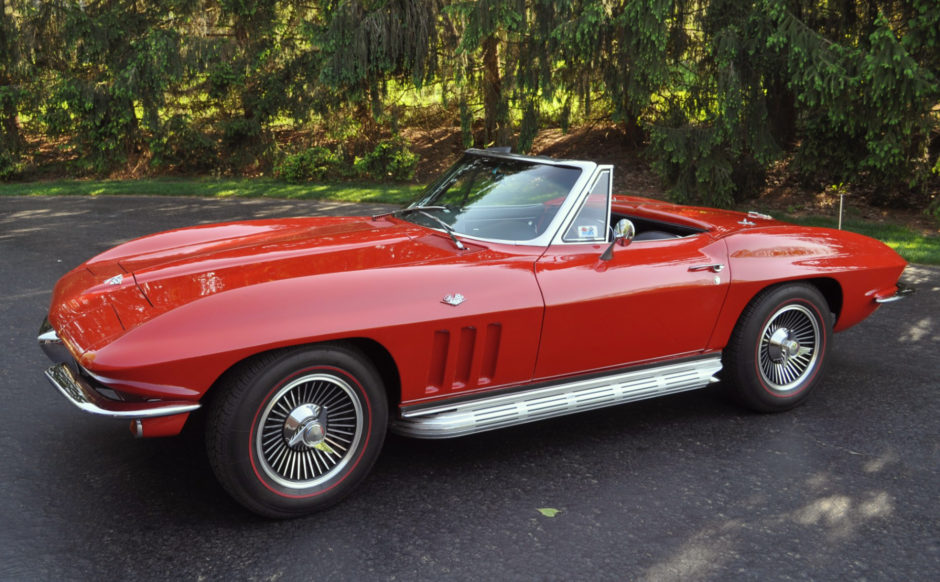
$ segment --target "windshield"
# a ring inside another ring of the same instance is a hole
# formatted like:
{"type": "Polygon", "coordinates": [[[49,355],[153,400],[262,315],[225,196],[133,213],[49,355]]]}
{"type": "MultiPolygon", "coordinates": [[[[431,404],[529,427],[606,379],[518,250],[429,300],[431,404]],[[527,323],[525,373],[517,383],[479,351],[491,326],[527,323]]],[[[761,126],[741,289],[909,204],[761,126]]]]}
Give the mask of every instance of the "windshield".
{"type": "Polygon", "coordinates": [[[432,228],[441,228],[436,218],[447,224],[456,233],[480,238],[520,242],[534,239],[544,232],[580,176],[581,170],[575,167],[566,167],[514,159],[466,156],[439,179],[428,187],[420,199],[409,208],[421,207],[424,211],[401,214],[402,218],[432,228]]]}

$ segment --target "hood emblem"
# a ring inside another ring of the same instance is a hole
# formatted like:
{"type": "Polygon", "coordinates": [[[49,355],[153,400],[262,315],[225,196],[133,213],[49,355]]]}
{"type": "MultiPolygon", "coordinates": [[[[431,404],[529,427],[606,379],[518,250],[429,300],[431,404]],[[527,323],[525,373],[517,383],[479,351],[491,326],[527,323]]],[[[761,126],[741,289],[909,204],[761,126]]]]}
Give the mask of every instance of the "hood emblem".
{"type": "Polygon", "coordinates": [[[453,306],[457,306],[464,302],[466,298],[461,294],[458,293],[454,294],[449,294],[444,297],[442,301],[444,303],[453,306]]]}
{"type": "Polygon", "coordinates": [[[105,281],[105,284],[113,286],[122,284],[123,278],[123,274],[119,274],[105,281]]]}

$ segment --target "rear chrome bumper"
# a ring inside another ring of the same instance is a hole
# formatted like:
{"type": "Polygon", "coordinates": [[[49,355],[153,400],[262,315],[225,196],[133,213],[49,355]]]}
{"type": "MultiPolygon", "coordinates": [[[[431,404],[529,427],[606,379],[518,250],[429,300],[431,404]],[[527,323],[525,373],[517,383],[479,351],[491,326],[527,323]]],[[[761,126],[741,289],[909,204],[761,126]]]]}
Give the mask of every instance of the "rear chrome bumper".
{"type": "Polygon", "coordinates": [[[875,302],[881,304],[894,302],[914,293],[915,289],[912,287],[899,282],[896,284],[897,289],[894,294],[888,296],[878,297],[875,298],[875,302]]]}
{"type": "Polygon", "coordinates": [[[85,412],[114,418],[129,419],[142,419],[162,417],[191,412],[201,407],[198,403],[182,401],[125,401],[109,398],[100,393],[90,381],[77,371],[77,365],[66,347],[46,319],[40,329],[38,339],[40,347],[56,365],[46,370],[45,375],[53,385],[73,404],[85,412]]]}

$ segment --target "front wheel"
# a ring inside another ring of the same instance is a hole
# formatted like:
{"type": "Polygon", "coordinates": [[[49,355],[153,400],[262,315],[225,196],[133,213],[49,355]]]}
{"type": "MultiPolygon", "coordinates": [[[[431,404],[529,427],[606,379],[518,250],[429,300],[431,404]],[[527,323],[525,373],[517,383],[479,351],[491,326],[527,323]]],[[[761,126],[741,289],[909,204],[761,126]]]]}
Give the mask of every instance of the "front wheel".
{"type": "Polygon", "coordinates": [[[832,329],[832,317],[825,299],[816,288],[806,284],[788,284],[767,289],[752,300],[740,317],[724,355],[724,377],[732,394],[745,406],[761,412],[776,412],[790,409],[804,402],[821,377],[832,329]]]}
{"type": "Polygon", "coordinates": [[[323,346],[274,352],[257,357],[236,367],[215,389],[219,392],[209,412],[206,439],[210,462],[220,482],[236,501],[258,514],[278,518],[293,517],[326,508],[344,497],[361,482],[373,465],[383,445],[387,421],[387,401],[380,377],[368,361],[357,352],[341,346],[323,346]]]}

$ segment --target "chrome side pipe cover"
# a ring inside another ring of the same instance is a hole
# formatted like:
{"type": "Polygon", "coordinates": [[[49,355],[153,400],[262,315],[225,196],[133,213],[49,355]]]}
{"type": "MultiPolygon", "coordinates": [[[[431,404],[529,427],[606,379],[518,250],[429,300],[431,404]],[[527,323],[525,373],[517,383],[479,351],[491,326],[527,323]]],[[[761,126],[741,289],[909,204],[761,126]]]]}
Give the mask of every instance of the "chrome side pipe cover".
{"type": "Polygon", "coordinates": [[[391,428],[393,432],[409,437],[432,439],[457,437],[549,418],[702,388],[718,381],[715,376],[722,368],[720,353],[709,357],[681,363],[655,366],[638,370],[631,370],[591,379],[570,381],[515,393],[484,397],[461,403],[448,404],[411,412],[404,412],[391,428]]]}

